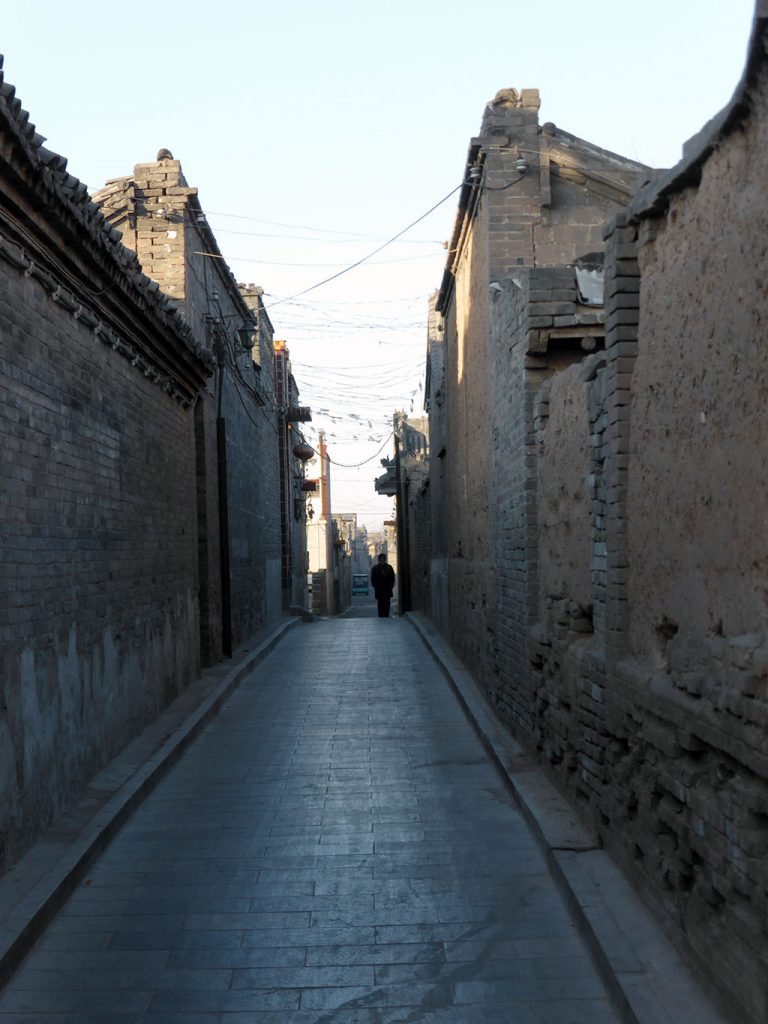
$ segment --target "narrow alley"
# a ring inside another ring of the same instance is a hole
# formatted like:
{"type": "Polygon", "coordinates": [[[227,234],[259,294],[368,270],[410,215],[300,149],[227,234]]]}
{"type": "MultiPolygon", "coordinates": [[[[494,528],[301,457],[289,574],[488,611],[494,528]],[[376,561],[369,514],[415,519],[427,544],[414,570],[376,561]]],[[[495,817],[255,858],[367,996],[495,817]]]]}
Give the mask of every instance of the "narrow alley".
{"type": "Polygon", "coordinates": [[[0,1022],[147,1024],[246,1024],[384,1024],[400,1020],[450,1024],[606,1024],[617,1019],[549,874],[544,859],[446,681],[413,627],[404,619],[355,618],[320,621],[293,629],[232,695],[221,712],[132,817],[64,907],[0,997],[0,1022]]]}

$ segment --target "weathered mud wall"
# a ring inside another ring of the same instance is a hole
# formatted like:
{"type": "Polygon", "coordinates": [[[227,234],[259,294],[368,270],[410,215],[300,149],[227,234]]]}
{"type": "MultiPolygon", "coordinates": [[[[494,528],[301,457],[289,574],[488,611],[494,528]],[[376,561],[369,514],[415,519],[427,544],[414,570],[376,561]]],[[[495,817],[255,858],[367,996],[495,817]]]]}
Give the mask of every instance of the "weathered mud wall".
{"type": "Polygon", "coordinates": [[[764,342],[768,308],[768,281],[762,271],[768,226],[768,211],[762,199],[766,183],[756,172],[768,141],[768,115],[756,109],[754,130],[731,138],[727,148],[714,154],[704,169],[700,186],[676,197],[664,219],[645,223],[641,232],[642,313],[638,355],[634,370],[631,407],[633,451],[628,502],[631,513],[628,550],[634,567],[629,588],[632,607],[631,650],[636,655],[662,664],[666,658],[665,635],[673,629],[698,640],[759,633],[766,628],[766,580],[768,576],[768,534],[763,496],[768,492],[768,456],[765,421],[768,392],[768,363],[764,342]],[[660,508],[674,528],[657,530],[660,508]]]}
{"type": "Polygon", "coordinates": [[[537,447],[536,455],[539,574],[537,621],[548,633],[557,633],[561,627],[591,633],[593,604],[591,566],[591,511],[589,489],[589,425],[585,386],[580,365],[576,365],[557,375],[543,385],[537,394],[534,407],[537,447]]]}
{"type": "MultiPolygon", "coordinates": [[[[541,754],[556,779],[679,940],[689,958],[729,1002],[739,1023],[768,1021],[768,462],[766,320],[768,313],[767,257],[768,23],[758,12],[745,75],[730,105],[687,145],[682,164],[647,183],[605,229],[604,309],[598,316],[574,281],[574,256],[591,268],[600,266],[580,208],[565,201],[576,172],[558,135],[538,169],[547,230],[563,230],[560,248],[534,227],[535,257],[565,266],[525,266],[534,258],[523,246],[539,211],[526,208],[524,191],[506,211],[505,235],[493,236],[487,298],[469,263],[481,264],[482,206],[456,230],[455,297],[448,276],[441,292],[446,327],[445,398],[437,420],[447,442],[444,466],[433,476],[447,505],[450,541],[434,560],[448,578],[453,603],[449,634],[503,720],[541,754]],[[484,547],[472,545],[475,524],[485,526],[482,498],[461,493],[464,482],[487,489],[492,540],[493,616],[472,607],[484,547]],[[468,352],[487,362],[490,382],[473,390],[468,352]],[[490,435],[474,403],[485,401],[490,435]],[[457,350],[470,373],[457,373],[457,350]]],[[[481,138],[470,152],[470,169],[486,144],[493,173],[505,143],[481,138]]]]}
{"type": "MultiPolygon", "coordinates": [[[[605,348],[537,387],[526,416],[526,437],[537,436],[538,446],[525,446],[529,475],[507,501],[510,511],[527,499],[526,528],[517,532],[524,585],[499,630],[529,614],[525,660],[518,645],[509,651],[516,668],[510,680],[509,721],[538,749],[609,848],[676,934],[699,969],[731,1001],[737,1020],[764,1021],[768,1016],[768,897],[765,870],[768,839],[768,618],[766,614],[768,460],[764,411],[768,387],[768,365],[764,347],[766,210],[758,198],[767,187],[759,156],[768,142],[768,80],[757,75],[737,125],[693,167],[689,164],[635,202],[607,231],[605,348]],[[567,614],[578,606],[592,616],[567,614]]],[[[504,313],[510,337],[521,332],[520,309],[504,313]]]]}
{"type": "Polygon", "coordinates": [[[635,784],[649,804],[645,825],[654,824],[659,843],[638,838],[643,870],[657,886],[659,897],[675,915],[700,958],[732,988],[734,996],[758,1021],[768,1017],[768,895],[765,883],[765,857],[768,852],[768,630],[766,579],[768,575],[766,407],[768,376],[764,331],[768,294],[764,273],[768,216],[763,198],[768,181],[761,157],[768,143],[768,77],[763,71],[751,93],[749,118],[713,151],[702,168],[699,184],[676,192],[661,215],[640,220],[638,251],[642,283],[637,357],[632,376],[631,455],[627,500],[628,601],[630,608],[628,654],[636,668],[635,683],[654,693],[653,708],[646,711],[646,745],[634,752],[639,768],[635,784]]]}

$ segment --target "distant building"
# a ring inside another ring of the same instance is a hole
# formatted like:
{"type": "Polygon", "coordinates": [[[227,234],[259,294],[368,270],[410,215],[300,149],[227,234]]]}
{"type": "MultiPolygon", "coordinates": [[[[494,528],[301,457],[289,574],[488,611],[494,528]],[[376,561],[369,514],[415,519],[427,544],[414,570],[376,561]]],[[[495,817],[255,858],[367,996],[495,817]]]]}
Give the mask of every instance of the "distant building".
{"type": "Polygon", "coordinates": [[[368,539],[366,527],[358,524],[357,513],[340,513],[332,515],[336,524],[339,536],[345,543],[351,562],[351,570],[353,574],[367,574],[371,567],[371,559],[368,548],[368,539]]]}
{"type": "Polygon", "coordinates": [[[281,564],[284,607],[307,607],[307,574],[309,570],[307,550],[306,503],[310,490],[305,477],[305,465],[307,461],[306,443],[300,439],[298,424],[312,421],[309,407],[300,406],[298,389],[291,370],[289,351],[284,340],[274,340],[275,373],[275,397],[278,408],[278,440],[280,483],[281,536],[281,564]]]}
{"type": "Polygon", "coordinates": [[[345,610],[351,602],[351,560],[331,510],[331,462],[324,432],[320,430],[316,453],[315,467],[319,475],[308,483],[316,488],[311,492],[308,513],[307,538],[310,574],[312,578],[312,609],[316,614],[333,615],[345,610]]]}
{"type": "Polygon", "coordinates": [[[397,581],[399,606],[402,612],[414,608],[424,610],[427,604],[430,547],[429,534],[430,525],[427,492],[429,484],[428,443],[429,423],[427,418],[410,418],[403,412],[395,412],[393,419],[394,457],[380,460],[386,472],[375,480],[375,489],[378,494],[395,498],[397,532],[396,545],[398,568],[397,581]]]}
{"type": "Polygon", "coordinates": [[[371,566],[376,562],[379,554],[383,554],[388,555],[388,534],[386,529],[379,531],[367,531],[367,548],[371,566]]]}

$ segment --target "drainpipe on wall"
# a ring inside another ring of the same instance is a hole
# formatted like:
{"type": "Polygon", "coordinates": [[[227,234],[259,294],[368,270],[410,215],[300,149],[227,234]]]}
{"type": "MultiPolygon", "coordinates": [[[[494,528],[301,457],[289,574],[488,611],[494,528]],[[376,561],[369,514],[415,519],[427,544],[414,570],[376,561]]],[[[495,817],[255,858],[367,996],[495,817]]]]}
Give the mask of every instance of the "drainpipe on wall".
{"type": "Polygon", "coordinates": [[[231,592],[228,507],[226,421],[222,414],[222,403],[224,379],[223,352],[219,361],[218,400],[216,427],[217,449],[220,559],[221,591],[222,649],[224,656],[231,657],[232,651],[231,592]]]}
{"type": "Polygon", "coordinates": [[[409,564],[407,516],[407,484],[403,477],[400,449],[400,439],[395,432],[396,495],[396,522],[398,557],[398,614],[403,615],[405,611],[410,610],[410,593],[409,564]]]}

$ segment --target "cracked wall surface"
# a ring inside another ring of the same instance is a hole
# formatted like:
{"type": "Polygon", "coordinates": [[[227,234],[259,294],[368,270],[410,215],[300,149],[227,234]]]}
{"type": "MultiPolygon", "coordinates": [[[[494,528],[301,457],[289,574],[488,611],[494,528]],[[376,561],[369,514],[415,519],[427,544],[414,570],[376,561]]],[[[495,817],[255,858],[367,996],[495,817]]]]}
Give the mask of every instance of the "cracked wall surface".
{"type": "MultiPolygon", "coordinates": [[[[528,423],[540,439],[538,448],[525,448],[535,460],[535,498],[525,533],[526,600],[516,602],[529,615],[527,665],[518,645],[500,653],[512,666],[512,696],[496,703],[517,730],[526,733],[618,860],[662,916],[708,980],[715,980],[740,1020],[763,1021],[768,1014],[768,641],[766,610],[766,436],[764,415],[768,376],[761,326],[767,298],[761,269],[765,255],[766,215],[755,199],[765,186],[758,156],[768,140],[768,78],[763,72],[754,86],[748,120],[709,155],[696,182],[679,188],[663,207],[615,220],[607,233],[605,292],[605,348],[537,386],[528,411],[528,423]],[[586,529],[590,553],[565,542],[586,529]],[[560,444],[548,433],[560,423],[560,444]]],[[[500,329],[522,341],[522,316],[506,311],[500,329]]]]}
{"type": "MultiPolygon", "coordinates": [[[[582,230],[575,254],[567,230],[571,210],[541,211],[529,259],[537,260],[549,245],[553,266],[526,266],[515,258],[491,265],[484,314],[491,340],[471,343],[487,370],[491,462],[476,482],[490,493],[494,605],[450,622],[451,635],[500,718],[535,749],[598,835],[740,1022],[768,1020],[768,572],[766,406],[768,374],[763,328],[768,306],[764,153],[768,139],[768,78],[764,69],[766,26],[759,20],[748,69],[731,105],[690,143],[681,166],[643,187],[604,230],[604,305],[588,305],[577,286],[579,265],[595,267],[594,237],[582,230]],[[562,244],[552,245],[554,223],[563,228],[562,244]]],[[[562,202],[577,170],[551,159],[539,179],[543,199],[562,202]]],[[[449,277],[443,284],[446,362],[459,331],[449,277]]],[[[459,509],[449,450],[439,483],[449,517],[459,509]]],[[[451,394],[448,378],[438,420],[464,422],[463,393],[451,394]]],[[[450,562],[441,564],[449,593],[460,596],[450,562]]],[[[521,214],[521,231],[507,240],[523,246],[531,221],[521,214]]],[[[591,204],[574,200],[574,225],[591,204]]],[[[456,260],[457,289],[465,266],[456,260]]]]}

